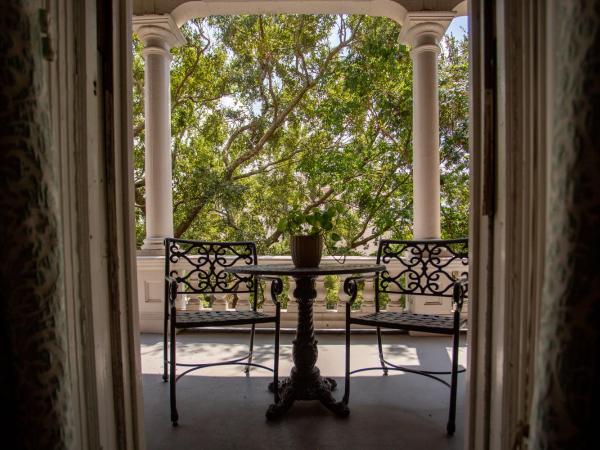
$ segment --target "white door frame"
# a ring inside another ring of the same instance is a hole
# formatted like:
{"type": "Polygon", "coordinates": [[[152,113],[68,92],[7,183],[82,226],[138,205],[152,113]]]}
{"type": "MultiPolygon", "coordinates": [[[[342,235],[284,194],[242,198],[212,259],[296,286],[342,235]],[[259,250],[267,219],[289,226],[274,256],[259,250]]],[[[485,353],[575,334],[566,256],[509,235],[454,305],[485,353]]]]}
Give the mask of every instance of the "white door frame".
{"type": "Polygon", "coordinates": [[[130,450],[144,448],[135,259],[134,213],[133,208],[131,106],[131,1],[107,0],[60,0],[47,3],[50,15],[50,41],[56,56],[55,61],[47,63],[48,88],[53,143],[58,157],[60,228],[63,245],[64,285],[67,330],[61,330],[67,337],[72,412],[70,448],[130,450]]]}
{"type": "Polygon", "coordinates": [[[470,20],[472,59],[471,143],[472,203],[470,239],[472,255],[469,351],[467,433],[467,448],[472,449],[511,449],[522,444],[527,435],[533,380],[533,362],[537,347],[536,340],[544,268],[546,187],[546,50],[546,10],[544,1],[523,2],[516,0],[470,0],[470,20]]]}

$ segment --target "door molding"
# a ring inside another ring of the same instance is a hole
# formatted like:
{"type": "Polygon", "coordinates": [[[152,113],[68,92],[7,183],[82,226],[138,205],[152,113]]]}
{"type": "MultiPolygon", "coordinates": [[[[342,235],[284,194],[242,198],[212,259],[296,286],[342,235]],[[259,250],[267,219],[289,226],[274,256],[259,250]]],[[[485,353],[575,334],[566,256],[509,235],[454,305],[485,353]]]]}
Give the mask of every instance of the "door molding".
{"type": "Polygon", "coordinates": [[[515,0],[473,0],[469,3],[472,39],[472,109],[471,113],[472,199],[471,236],[472,260],[478,264],[478,273],[472,273],[472,291],[478,294],[472,303],[471,331],[469,346],[469,390],[467,428],[468,449],[511,449],[515,444],[520,445],[527,435],[529,411],[531,407],[533,380],[533,362],[537,349],[536,338],[545,262],[544,257],[546,198],[546,78],[545,4],[541,1],[522,2],[515,0]]]}
{"type": "Polygon", "coordinates": [[[60,183],[59,197],[65,271],[64,283],[69,361],[69,379],[73,397],[73,448],[144,449],[135,260],[131,134],[131,1],[105,0],[60,0],[49,3],[51,23],[50,38],[57,57],[48,66],[53,143],[59,155],[58,176],[60,183]]]}

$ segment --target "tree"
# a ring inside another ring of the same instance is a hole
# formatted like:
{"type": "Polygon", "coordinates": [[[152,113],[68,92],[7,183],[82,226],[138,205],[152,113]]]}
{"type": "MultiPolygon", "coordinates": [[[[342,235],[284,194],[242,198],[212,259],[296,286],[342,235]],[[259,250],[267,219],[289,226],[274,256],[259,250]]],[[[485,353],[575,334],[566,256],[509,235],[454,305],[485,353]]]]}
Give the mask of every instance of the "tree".
{"type": "Polygon", "coordinates": [[[468,53],[468,43],[466,39],[459,40],[449,35],[444,40],[439,72],[440,84],[440,130],[441,152],[441,200],[442,238],[463,237],[468,235],[469,188],[468,129],[468,82],[469,76],[468,53]]]}
{"type": "MultiPolygon", "coordinates": [[[[182,28],[188,45],[173,50],[171,95],[172,105],[174,225],[176,237],[257,241],[260,253],[288,254],[287,244],[276,228],[277,221],[292,208],[308,211],[338,203],[346,208],[335,227],[349,248],[358,251],[366,244],[383,235],[408,238],[411,234],[412,206],[411,156],[412,152],[412,65],[406,49],[398,44],[399,25],[388,19],[359,16],[278,15],[213,17],[191,21],[182,28]]],[[[446,235],[466,235],[468,200],[467,139],[466,42],[449,40],[440,64],[440,77],[443,204],[443,228],[446,235]]],[[[144,212],[143,131],[143,67],[139,42],[134,41],[134,142],[138,241],[143,240],[144,212]]]]}

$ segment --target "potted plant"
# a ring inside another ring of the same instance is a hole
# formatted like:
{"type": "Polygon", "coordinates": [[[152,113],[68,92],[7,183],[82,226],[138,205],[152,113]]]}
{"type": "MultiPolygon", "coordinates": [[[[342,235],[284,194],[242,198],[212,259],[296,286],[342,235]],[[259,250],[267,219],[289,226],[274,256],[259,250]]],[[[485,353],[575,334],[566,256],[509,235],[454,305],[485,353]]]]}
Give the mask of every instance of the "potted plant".
{"type": "Polygon", "coordinates": [[[336,205],[332,205],[324,210],[315,210],[309,213],[305,213],[299,210],[294,209],[285,217],[280,220],[277,226],[278,230],[289,234],[291,255],[293,263],[297,267],[318,267],[322,256],[322,250],[325,239],[333,243],[338,242],[341,238],[337,233],[333,232],[334,220],[337,215],[340,211],[340,207],[336,205]]]}

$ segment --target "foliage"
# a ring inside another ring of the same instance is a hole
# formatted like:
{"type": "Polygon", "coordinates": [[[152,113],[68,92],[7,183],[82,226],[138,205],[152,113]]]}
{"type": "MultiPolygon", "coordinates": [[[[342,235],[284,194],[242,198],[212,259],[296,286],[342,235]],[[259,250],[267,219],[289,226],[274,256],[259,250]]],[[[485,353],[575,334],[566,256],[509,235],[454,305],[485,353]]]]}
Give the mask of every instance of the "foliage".
{"type": "MultiPolygon", "coordinates": [[[[412,64],[407,49],[398,43],[399,26],[389,19],[361,16],[296,15],[212,17],[190,21],[182,29],[188,44],[172,50],[171,90],[173,185],[175,237],[213,240],[254,240],[261,254],[288,254],[287,235],[276,225],[295,210],[307,216],[341,204],[334,229],[354,253],[361,253],[366,245],[383,236],[409,239],[412,234],[412,64]]],[[[468,234],[468,64],[466,40],[445,39],[440,64],[440,122],[442,201],[442,236],[460,237],[468,234]]],[[[143,64],[140,42],[134,39],[133,81],[134,167],[138,245],[144,239],[144,177],[143,64]]]]}
{"type": "Polygon", "coordinates": [[[282,310],[283,309],[287,309],[287,306],[290,300],[288,295],[290,286],[290,281],[289,277],[285,276],[282,277],[283,287],[282,293],[277,296],[278,301],[280,302],[282,310]]]}
{"type": "Polygon", "coordinates": [[[445,40],[441,57],[439,76],[440,82],[440,102],[441,178],[441,204],[442,238],[456,238],[468,236],[469,198],[469,161],[467,152],[468,146],[468,118],[469,108],[467,96],[469,75],[468,54],[468,43],[466,39],[460,41],[449,35],[445,40]]]}
{"type": "MultiPolygon", "coordinates": [[[[271,285],[264,280],[260,279],[258,283],[257,296],[257,308],[260,309],[263,307],[265,301],[271,302],[271,295],[269,290],[271,285]]],[[[277,296],[277,298],[281,305],[282,310],[286,308],[289,301],[288,293],[290,284],[289,277],[281,277],[283,285],[282,293],[277,296]]],[[[254,293],[252,292],[249,297],[249,305],[252,307],[254,300],[254,293]]]]}
{"type": "Polygon", "coordinates": [[[339,301],[340,281],[339,276],[333,275],[326,275],[324,278],[324,285],[326,292],[325,298],[327,309],[334,309],[337,305],[339,301]]]}
{"type": "MultiPolygon", "coordinates": [[[[263,307],[265,300],[265,295],[266,281],[259,278],[257,289],[257,298],[256,300],[257,304],[257,308],[260,309],[263,307]]],[[[248,301],[251,308],[253,305],[255,300],[255,296],[254,292],[251,292],[248,301]]]]}
{"type": "Polygon", "coordinates": [[[344,211],[337,205],[332,205],[323,211],[316,209],[311,212],[306,213],[295,208],[285,216],[281,218],[277,225],[278,232],[286,232],[292,235],[320,235],[329,234],[332,241],[340,241],[339,235],[333,231],[335,218],[337,214],[344,211]]]}
{"type": "Polygon", "coordinates": [[[389,293],[380,290],[378,294],[379,303],[379,307],[382,309],[386,309],[387,306],[391,299],[389,293]]]}
{"type": "Polygon", "coordinates": [[[360,280],[356,282],[357,288],[357,293],[355,301],[352,305],[352,310],[360,310],[361,307],[363,302],[364,296],[364,292],[365,282],[364,280],[360,280]]]}

